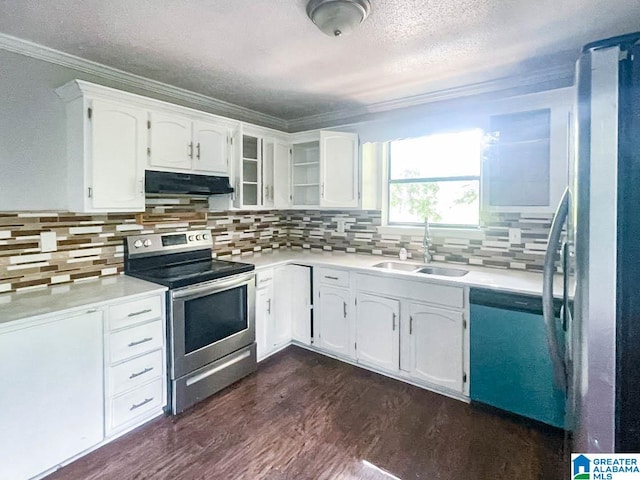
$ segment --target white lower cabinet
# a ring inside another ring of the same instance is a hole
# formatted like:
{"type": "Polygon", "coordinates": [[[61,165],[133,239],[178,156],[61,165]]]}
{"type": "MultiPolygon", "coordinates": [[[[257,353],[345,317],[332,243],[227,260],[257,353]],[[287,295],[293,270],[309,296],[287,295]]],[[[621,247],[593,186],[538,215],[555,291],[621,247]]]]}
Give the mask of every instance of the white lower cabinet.
{"type": "Polygon", "coordinates": [[[255,305],[256,311],[255,315],[256,329],[257,359],[260,361],[268,356],[272,349],[269,338],[270,336],[269,331],[272,327],[273,319],[273,283],[269,282],[267,285],[263,285],[256,289],[256,298],[255,305]]]}
{"type": "Polygon", "coordinates": [[[164,295],[155,295],[109,306],[105,339],[108,346],[105,350],[105,376],[106,380],[105,399],[105,436],[110,437],[144,422],[162,412],[166,402],[166,385],[165,322],[163,313],[164,295]]]}
{"type": "Polygon", "coordinates": [[[0,382],[2,389],[0,396],[0,479],[26,479],[38,475],[102,441],[104,435],[103,412],[103,311],[92,310],[67,316],[54,317],[11,330],[11,324],[4,325],[0,335],[0,382]]]}
{"type": "Polygon", "coordinates": [[[256,275],[256,330],[257,356],[260,361],[287,345],[294,339],[302,344],[310,344],[311,323],[310,318],[311,297],[310,286],[310,268],[297,265],[286,265],[268,269],[260,270],[256,275]]]}
{"type": "Polygon", "coordinates": [[[350,289],[319,285],[319,292],[317,314],[314,324],[318,329],[317,335],[319,342],[319,347],[334,354],[352,358],[352,353],[354,345],[351,334],[350,297],[350,289]]]}
{"type": "Polygon", "coordinates": [[[419,303],[410,302],[408,306],[409,314],[409,332],[410,352],[409,373],[412,378],[440,386],[458,392],[464,392],[464,323],[463,312],[443,309],[419,303]]]}
{"type": "Polygon", "coordinates": [[[289,279],[289,285],[283,296],[283,302],[288,302],[291,306],[291,331],[292,339],[300,343],[307,345],[311,345],[311,310],[312,306],[311,301],[311,268],[306,266],[296,265],[287,265],[286,272],[289,279]]]}
{"type": "Polygon", "coordinates": [[[388,371],[397,372],[399,368],[400,341],[400,301],[363,293],[357,293],[356,298],[356,357],[358,362],[380,368],[388,371]]]}

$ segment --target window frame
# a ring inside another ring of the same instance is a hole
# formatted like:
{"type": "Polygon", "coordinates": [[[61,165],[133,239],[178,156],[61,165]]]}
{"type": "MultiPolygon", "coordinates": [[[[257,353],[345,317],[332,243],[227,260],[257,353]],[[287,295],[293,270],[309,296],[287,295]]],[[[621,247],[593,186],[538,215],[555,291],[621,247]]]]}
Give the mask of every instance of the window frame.
{"type": "MultiPolygon", "coordinates": [[[[480,169],[478,175],[455,176],[441,177],[427,177],[404,179],[391,179],[391,144],[394,140],[386,142],[386,154],[385,203],[384,207],[386,211],[384,218],[386,226],[394,228],[411,227],[424,227],[424,222],[392,222],[390,218],[391,184],[418,183],[429,183],[453,181],[478,181],[478,224],[451,224],[445,223],[429,222],[430,227],[455,230],[479,230],[481,226],[482,200],[482,159],[480,159],[480,169]]],[[[435,133],[426,134],[416,138],[425,137],[437,134],[435,133]]],[[[451,131],[448,133],[454,133],[468,130],[460,130],[458,131],[451,131]]],[[[483,129],[477,127],[468,129],[469,130],[483,129]]]]}

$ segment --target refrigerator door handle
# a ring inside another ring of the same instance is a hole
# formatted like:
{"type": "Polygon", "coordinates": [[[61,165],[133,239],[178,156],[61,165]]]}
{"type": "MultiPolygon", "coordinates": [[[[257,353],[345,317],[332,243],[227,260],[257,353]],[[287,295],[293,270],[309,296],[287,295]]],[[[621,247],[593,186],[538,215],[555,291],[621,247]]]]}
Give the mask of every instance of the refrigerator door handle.
{"type": "Polygon", "coordinates": [[[557,252],[560,247],[563,226],[567,220],[569,209],[569,189],[567,188],[564,193],[558,207],[551,226],[545,258],[543,276],[543,290],[542,301],[544,322],[548,348],[554,371],[555,382],[559,388],[566,392],[567,390],[567,374],[565,362],[560,347],[554,309],[554,302],[553,285],[555,269],[555,263],[557,252]]]}

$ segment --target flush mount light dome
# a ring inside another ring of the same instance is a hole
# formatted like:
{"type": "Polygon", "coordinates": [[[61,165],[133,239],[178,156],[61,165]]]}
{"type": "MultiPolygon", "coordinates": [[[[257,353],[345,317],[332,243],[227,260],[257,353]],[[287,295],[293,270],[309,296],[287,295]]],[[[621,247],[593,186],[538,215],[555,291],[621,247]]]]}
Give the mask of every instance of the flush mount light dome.
{"type": "Polygon", "coordinates": [[[325,35],[336,36],[347,35],[356,27],[366,19],[370,12],[371,7],[369,0],[310,0],[307,6],[307,13],[309,17],[325,35]]]}

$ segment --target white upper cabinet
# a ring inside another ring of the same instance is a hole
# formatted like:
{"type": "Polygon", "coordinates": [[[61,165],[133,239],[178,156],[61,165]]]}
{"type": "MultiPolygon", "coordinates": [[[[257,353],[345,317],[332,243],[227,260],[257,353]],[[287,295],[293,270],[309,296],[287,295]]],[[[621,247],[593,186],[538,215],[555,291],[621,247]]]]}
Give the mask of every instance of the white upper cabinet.
{"type": "Polygon", "coordinates": [[[574,88],[566,88],[507,99],[496,104],[488,120],[487,133],[487,146],[484,153],[482,173],[482,202],[484,211],[554,212],[568,181],[568,168],[571,155],[571,122],[574,88]]]}
{"type": "Polygon", "coordinates": [[[149,164],[150,168],[159,167],[188,170],[191,169],[194,147],[192,142],[191,127],[191,121],[189,118],[161,112],[150,112],[149,117],[149,164]]]}
{"type": "Polygon", "coordinates": [[[292,206],[299,208],[319,207],[328,208],[357,208],[359,204],[359,147],[358,138],[356,134],[328,131],[312,131],[292,135],[291,186],[292,206]]]}
{"type": "Polygon", "coordinates": [[[264,148],[263,192],[264,198],[263,206],[270,208],[282,209],[290,207],[290,161],[291,145],[287,142],[277,138],[270,137],[265,139],[264,148]]]}
{"type": "Polygon", "coordinates": [[[144,209],[144,158],[146,149],[145,112],[139,109],[101,100],[92,100],[92,114],[89,124],[90,139],[88,143],[91,170],[90,181],[92,191],[90,197],[92,209],[109,211],[113,209],[137,211],[144,209]]]}
{"type": "Polygon", "coordinates": [[[213,173],[225,176],[229,174],[229,129],[227,126],[210,122],[196,121],[193,125],[193,140],[195,147],[195,159],[193,163],[193,170],[206,173],[213,173]]]}
{"type": "Polygon", "coordinates": [[[288,208],[290,204],[290,155],[291,145],[285,140],[286,136],[281,137],[273,135],[273,131],[254,126],[244,125],[236,129],[233,135],[234,177],[236,192],[234,206],[241,209],[264,208],[288,208]]]}
{"type": "Polygon", "coordinates": [[[458,392],[463,392],[464,360],[463,340],[464,335],[463,312],[447,310],[417,303],[409,303],[410,366],[410,375],[416,379],[440,386],[458,392]]]}
{"type": "Polygon", "coordinates": [[[149,115],[149,169],[154,169],[184,171],[192,171],[196,173],[225,175],[229,174],[229,157],[228,153],[230,138],[229,126],[211,121],[193,120],[189,117],[157,111],[152,111],[149,115]]]}
{"type": "MultiPolygon", "coordinates": [[[[146,111],[132,104],[102,95],[83,82],[71,82],[56,91],[66,101],[67,125],[67,184],[60,185],[60,195],[66,196],[68,211],[83,213],[102,212],[123,212],[144,211],[145,206],[144,185],[144,168],[147,141],[146,111]]],[[[43,209],[46,209],[46,199],[43,199],[43,209]]]]}
{"type": "Polygon", "coordinates": [[[400,337],[400,301],[362,293],[358,293],[356,297],[356,357],[360,363],[371,365],[389,371],[398,371],[399,367],[400,337]]]}
{"type": "Polygon", "coordinates": [[[320,155],[321,173],[320,177],[321,189],[320,207],[334,207],[357,208],[359,203],[358,184],[358,167],[359,149],[358,138],[356,134],[327,131],[320,131],[320,155]]]}

